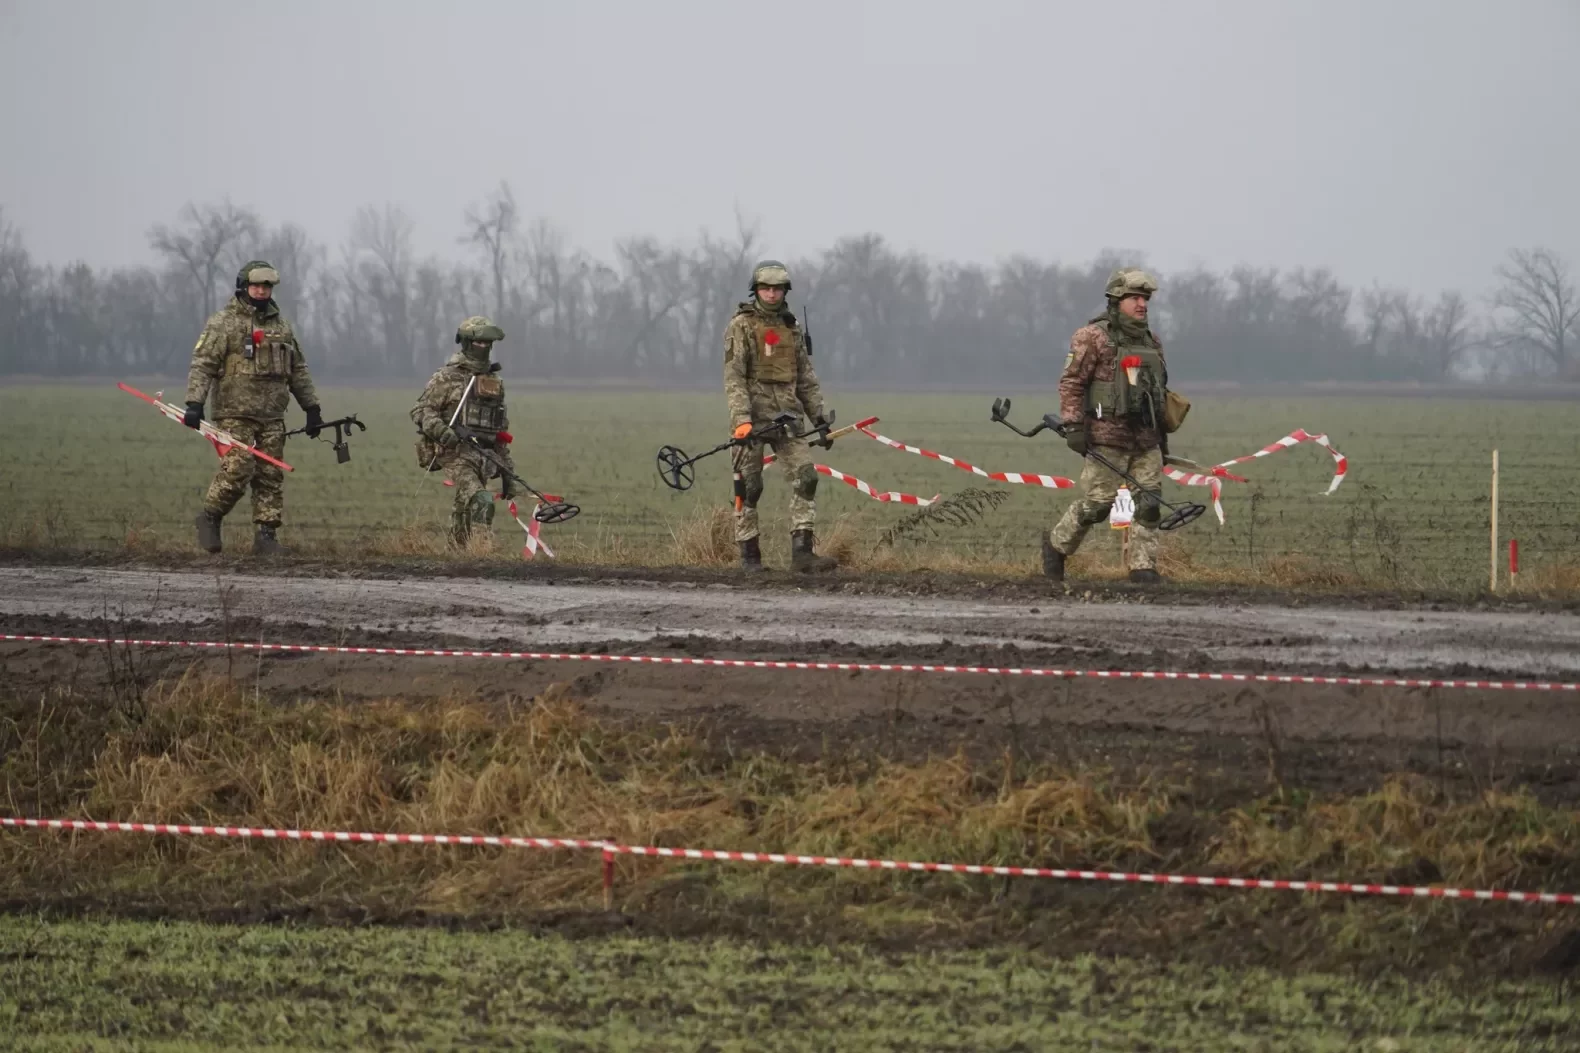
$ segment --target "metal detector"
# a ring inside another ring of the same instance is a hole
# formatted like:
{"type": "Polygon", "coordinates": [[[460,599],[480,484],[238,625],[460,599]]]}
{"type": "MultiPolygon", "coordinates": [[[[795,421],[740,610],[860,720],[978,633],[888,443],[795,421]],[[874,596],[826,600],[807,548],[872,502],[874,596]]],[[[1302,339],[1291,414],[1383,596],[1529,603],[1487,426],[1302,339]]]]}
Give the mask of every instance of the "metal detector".
{"type": "MultiPolygon", "coordinates": [[[[335,451],[338,463],[346,463],[350,460],[349,441],[353,426],[363,432],[367,430],[366,425],[358,420],[354,413],[345,417],[321,423],[320,429],[334,429],[334,438],[331,444],[335,451]]],[[[308,429],[305,427],[284,433],[286,437],[307,433],[308,429]]],[[[321,441],[330,442],[327,438],[321,441]]],[[[314,439],[319,436],[309,436],[314,439]]]]}
{"type": "MultiPolygon", "coordinates": [[[[1012,401],[1007,397],[994,400],[990,419],[1006,426],[1019,435],[1030,438],[1045,430],[1051,430],[1062,437],[1066,434],[1066,425],[1053,413],[1044,414],[1041,422],[1027,432],[1007,420],[1012,401]]],[[[1155,498],[1161,506],[1170,510],[1170,514],[1161,520],[1157,528],[1162,531],[1171,531],[1192,522],[1206,512],[1206,505],[1191,503],[1180,505],[1171,504],[1158,493],[1155,498]]],[[[1089,448],[1085,455],[1108,469],[1135,488],[1138,493],[1145,492],[1145,488],[1130,474],[1120,469],[1096,451],[1089,448]]]]}
{"type": "Polygon", "coordinates": [[[542,524],[552,524],[565,522],[576,517],[581,511],[579,506],[541,492],[512,471],[489,449],[481,444],[468,428],[455,428],[462,441],[467,442],[497,469],[502,477],[511,481],[524,492],[531,494],[538,499],[539,507],[533,512],[533,519],[542,524]]]}
{"type": "Polygon", "coordinates": [[[690,456],[674,445],[665,445],[657,453],[657,464],[660,476],[666,486],[679,491],[690,490],[695,482],[694,465],[699,461],[727,450],[743,447],[758,443],[780,432],[785,431],[799,420],[799,414],[787,412],[778,416],[768,423],[754,428],[744,439],[733,438],[701,454],[690,456]]]}

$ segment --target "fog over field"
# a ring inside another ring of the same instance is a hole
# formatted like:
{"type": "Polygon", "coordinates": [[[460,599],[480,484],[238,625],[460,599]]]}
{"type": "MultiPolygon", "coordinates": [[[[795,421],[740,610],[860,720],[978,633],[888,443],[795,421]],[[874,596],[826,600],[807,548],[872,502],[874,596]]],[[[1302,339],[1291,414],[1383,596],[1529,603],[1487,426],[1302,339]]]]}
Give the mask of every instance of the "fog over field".
{"type": "Polygon", "coordinates": [[[1573,101],[1580,97],[1580,9],[1564,0],[1269,4],[804,3],[755,11],[721,3],[282,3],[256,9],[187,3],[0,4],[0,338],[0,372],[59,374],[176,368],[242,260],[264,254],[286,271],[280,297],[326,376],[424,374],[461,316],[488,311],[511,333],[507,363],[543,375],[700,384],[715,382],[718,332],[756,257],[790,260],[830,378],[882,385],[1048,379],[1073,328],[1101,309],[1101,278],[1115,262],[1140,262],[1161,272],[1160,328],[1183,380],[1436,382],[1492,374],[1573,374],[1576,261],[1580,259],[1573,101]]]}

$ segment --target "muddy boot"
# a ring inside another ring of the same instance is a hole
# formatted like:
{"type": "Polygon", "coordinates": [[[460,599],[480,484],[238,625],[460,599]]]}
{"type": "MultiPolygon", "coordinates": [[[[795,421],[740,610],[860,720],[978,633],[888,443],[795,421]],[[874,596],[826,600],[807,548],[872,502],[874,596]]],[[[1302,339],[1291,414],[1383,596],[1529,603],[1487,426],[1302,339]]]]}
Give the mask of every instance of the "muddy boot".
{"type": "Polygon", "coordinates": [[[200,548],[210,553],[218,553],[222,551],[222,543],[221,530],[222,516],[203,511],[196,518],[195,523],[197,531],[197,543],[200,548]]]}
{"type": "Polygon", "coordinates": [[[814,552],[814,536],[812,530],[799,530],[792,533],[791,557],[791,570],[800,573],[822,573],[834,571],[838,565],[837,560],[831,557],[818,555],[814,552]]]}
{"type": "Polygon", "coordinates": [[[1164,580],[1157,570],[1152,568],[1130,569],[1128,577],[1129,582],[1137,584],[1150,585],[1162,584],[1164,580]]]}
{"type": "Polygon", "coordinates": [[[253,545],[253,555],[264,557],[284,555],[286,550],[279,542],[275,534],[276,526],[271,524],[258,524],[253,545]]]}
{"type": "Polygon", "coordinates": [[[1042,535],[1041,544],[1042,572],[1045,576],[1056,582],[1063,582],[1065,575],[1065,555],[1052,545],[1049,533],[1045,531],[1042,535]]]}
{"type": "Polygon", "coordinates": [[[760,548],[760,542],[758,538],[753,538],[739,543],[742,569],[748,573],[759,573],[764,570],[760,548]]]}

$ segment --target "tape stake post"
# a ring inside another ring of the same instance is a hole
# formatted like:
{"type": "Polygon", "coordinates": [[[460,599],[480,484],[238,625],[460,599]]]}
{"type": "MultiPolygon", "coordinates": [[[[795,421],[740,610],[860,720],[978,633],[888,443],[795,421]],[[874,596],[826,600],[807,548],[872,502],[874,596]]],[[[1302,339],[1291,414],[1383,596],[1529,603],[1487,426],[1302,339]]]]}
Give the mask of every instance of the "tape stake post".
{"type": "Polygon", "coordinates": [[[1518,539],[1510,538],[1508,547],[1509,586],[1511,590],[1515,588],[1519,571],[1518,539]]]}
{"type": "Polygon", "coordinates": [[[1490,561],[1489,592],[1497,592],[1497,576],[1499,551],[1498,534],[1499,458],[1498,449],[1493,449],[1492,455],[1490,518],[1490,561]]]}

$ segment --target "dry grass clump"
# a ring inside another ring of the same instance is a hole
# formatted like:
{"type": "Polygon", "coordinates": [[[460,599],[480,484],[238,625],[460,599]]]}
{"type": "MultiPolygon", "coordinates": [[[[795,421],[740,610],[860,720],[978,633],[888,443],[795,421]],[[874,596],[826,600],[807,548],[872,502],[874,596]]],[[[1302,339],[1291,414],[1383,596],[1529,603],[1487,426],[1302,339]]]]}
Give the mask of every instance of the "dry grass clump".
{"type": "Polygon", "coordinates": [[[733,508],[723,505],[708,505],[693,511],[691,515],[670,526],[671,542],[671,555],[675,563],[682,565],[712,567],[731,565],[737,561],[739,552],[735,539],[735,525],[733,508]]]}
{"type": "MultiPolygon", "coordinates": [[[[600,723],[558,690],[505,706],[398,701],[351,705],[306,700],[284,706],[250,696],[232,682],[186,679],[114,706],[64,690],[34,705],[9,702],[0,718],[0,793],[11,814],[352,830],[576,836],[644,844],[1090,868],[1203,870],[1243,874],[1514,885],[1580,877],[1580,820],[1521,793],[1490,793],[1473,801],[1445,801],[1427,783],[1399,778],[1374,795],[1316,800],[1289,793],[1225,815],[1192,813],[1168,784],[1117,784],[1105,770],[979,765],[957,755],[921,763],[795,763],[772,756],[721,751],[682,729],[655,734],[600,723]],[[1160,844],[1156,830],[1177,831],[1160,844]]],[[[355,903],[377,910],[488,911],[588,904],[596,899],[597,864],[561,851],[370,847],[30,834],[0,838],[0,895],[116,895],[213,905],[248,902],[355,903]]],[[[675,865],[626,859],[621,885],[636,894],[675,865]]],[[[901,879],[856,873],[837,880],[878,884],[901,879]]]]}

